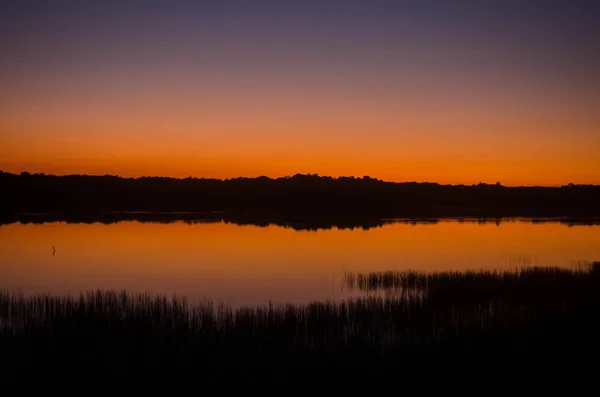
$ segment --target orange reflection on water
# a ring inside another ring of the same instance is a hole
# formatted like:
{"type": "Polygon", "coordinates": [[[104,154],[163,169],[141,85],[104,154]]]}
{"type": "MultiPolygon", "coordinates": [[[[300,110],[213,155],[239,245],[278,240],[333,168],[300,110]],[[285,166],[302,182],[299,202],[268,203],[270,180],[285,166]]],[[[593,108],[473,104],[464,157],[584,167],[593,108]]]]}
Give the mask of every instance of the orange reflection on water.
{"type": "Polygon", "coordinates": [[[480,268],[513,268],[519,265],[518,258],[526,258],[521,264],[565,266],[576,260],[598,260],[600,256],[600,226],[569,226],[556,223],[533,224],[526,222],[479,223],[473,222],[440,221],[436,224],[420,224],[396,223],[372,229],[301,231],[276,226],[262,227],[215,223],[190,224],[178,222],[168,224],[131,222],[82,224],[52,223],[40,224],[13,224],[0,226],[0,288],[29,292],[75,293],[92,288],[109,288],[183,295],[196,299],[206,298],[226,301],[235,304],[263,304],[270,300],[277,303],[343,298],[350,294],[340,286],[344,272],[363,272],[389,270],[454,270],[480,268]]]}

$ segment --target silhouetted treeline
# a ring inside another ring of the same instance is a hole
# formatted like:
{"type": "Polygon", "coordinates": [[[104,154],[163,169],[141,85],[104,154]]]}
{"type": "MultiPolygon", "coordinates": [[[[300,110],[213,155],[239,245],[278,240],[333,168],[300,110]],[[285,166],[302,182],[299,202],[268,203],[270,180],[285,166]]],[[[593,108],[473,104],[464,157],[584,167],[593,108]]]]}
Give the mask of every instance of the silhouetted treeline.
{"type": "Polygon", "coordinates": [[[127,178],[112,176],[88,176],[84,175],[56,176],[24,173],[20,174],[0,173],[0,207],[2,213],[37,212],[87,213],[118,211],[200,211],[204,212],[219,211],[285,218],[301,218],[306,215],[326,214],[332,216],[346,215],[380,217],[427,216],[600,216],[600,186],[584,185],[571,185],[560,187],[510,187],[482,184],[470,186],[429,183],[393,183],[366,177],[361,178],[345,177],[335,178],[312,175],[299,175],[275,179],[264,177],[221,180],[189,178],[181,179],[157,177],[127,178]]]}

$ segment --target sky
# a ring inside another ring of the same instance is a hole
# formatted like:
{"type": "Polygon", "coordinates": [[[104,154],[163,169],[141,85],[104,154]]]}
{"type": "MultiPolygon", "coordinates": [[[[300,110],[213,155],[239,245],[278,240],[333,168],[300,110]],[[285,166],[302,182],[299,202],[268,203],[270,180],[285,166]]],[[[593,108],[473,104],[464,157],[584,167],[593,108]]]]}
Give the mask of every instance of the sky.
{"type": "Polygon", "coordinates": [[[491,183],[552,186],[573,183],[600,184],[600,3],[594,0],[404,0],[203,1],[107,0],[99,2],[7,0],[0,2],[0,170],[8,172],[40,172],[52,174],[111,174],[132,177],[148,175],[187,177],[284,176],[305,173],[334,176],[368,176],[393,181],[425,181],[456,184],[491,183]]]}

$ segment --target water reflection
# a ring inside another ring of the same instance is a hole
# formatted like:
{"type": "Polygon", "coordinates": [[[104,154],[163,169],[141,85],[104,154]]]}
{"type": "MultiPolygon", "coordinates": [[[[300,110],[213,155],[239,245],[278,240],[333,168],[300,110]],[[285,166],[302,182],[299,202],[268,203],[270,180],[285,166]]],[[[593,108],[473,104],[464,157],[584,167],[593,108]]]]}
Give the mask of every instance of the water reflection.
{"type": "Polygon", "coordinates": [[[454,221],[460,223],[494,224],[498,226],[504,223],[525,222],[536,224],[558,223],[569,226],[600,226],[600,218],[493,218],[426,218],[422,217],[386,219],[361,216],[351,217],[345,216],[341,217],[337,216],[326,217],[321,214],[313,217],[309,214],[303,214],[297,218],[261,214],[214,212],[162,212],[112,212],[95,214],[35,214],[29,213],[0,215],[0,225],[16,223],[29,224],[39,224],[55,222],[95,224],[94,223],[110,224],[134,221],[142,223],[159,223],[168,224],[182,222],[189,224],[222,223],[244,226],[252,226],[263,227],[278,226],[300,231],[304,230],[339,229],[360,229],[367,230],[394,223],[400,223],[414,225],[428,224],[433,225],[443,222],[454,221]]]}
{"type": "MultiPolygon", "coordinates": [[[[212,218],[177,220],[158,222],[116,219],[99,222],[76,220],[34,223],[34,217],[0,226],[0,288],[26,292],[77,293],[82,290],[111,289],[185,296],[193,300],[211,299],[235,305],[260,305],[270,301],[277,303],[301,303],[317,300],[338,300],[368,292],[349,288],[344,282],[344,274],[397,270],[440,271],[474,269],[512,269],[523,266],[552,266],[571,267],[574,260],[591,261],[600,259],[600,227],[569,226],[573,223],[559,220],[504,219],[487,222],[477,219],[440,219],[382,220],[373,227],[344,227],[321,224],[286,226],[244,224],[241,220],[212,218]]],[[[350,220],[345,225],[361,225],[362,221],[350,220]]],[[[404,286],[400,294],[413,294],[404,286]]]]}

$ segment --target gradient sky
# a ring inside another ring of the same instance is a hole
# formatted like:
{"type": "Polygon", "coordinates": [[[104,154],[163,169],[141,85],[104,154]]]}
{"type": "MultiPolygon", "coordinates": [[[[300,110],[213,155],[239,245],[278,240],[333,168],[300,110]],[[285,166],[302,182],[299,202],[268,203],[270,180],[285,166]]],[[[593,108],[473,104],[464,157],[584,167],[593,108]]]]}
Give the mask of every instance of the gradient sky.
{"type": "Polygon", "coordinates": [[[557,185],[569,183],[600,183],[600,2],[593,0],[536,0],[292,1],[175,1],[44,1],[14,0],[0,2],[0,170],[12,172],[115,174],[126,176],[157,175],[188,177],[284,176],[299,173],[364,176],[400,181],[432,181],[444,183],[500,182],[506,185],[557,185]]]}

